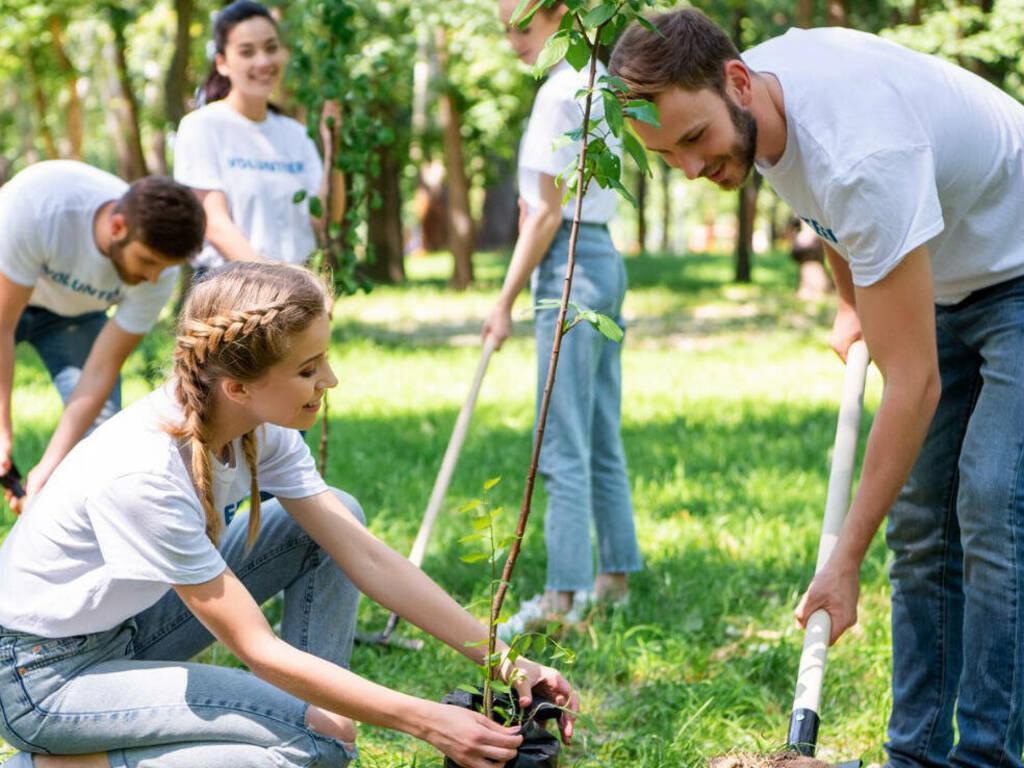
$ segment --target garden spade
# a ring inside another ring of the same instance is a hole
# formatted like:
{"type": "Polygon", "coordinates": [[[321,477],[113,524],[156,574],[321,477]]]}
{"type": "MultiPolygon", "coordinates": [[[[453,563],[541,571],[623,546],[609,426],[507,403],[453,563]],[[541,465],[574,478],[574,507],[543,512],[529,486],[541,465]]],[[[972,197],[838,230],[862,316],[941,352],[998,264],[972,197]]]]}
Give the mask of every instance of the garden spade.
{"type": "MultiPolygon", "coordinates": [[[[849,507],[853,474],[856,458],[866,372],[869,362],[868,349],[863,341],[857,341],[849,348],[828,486],[825,510],[817,557],[816,573],[822,570],[831,555],[849,507]]],[[[820,697],[831,628],[831,618],[823,608],[811,615],[807,622],[787,740],[788,748],[805,757],[813,757],[816,749],[819,720],[820,697]]],[[[841,764],[845,766],[860,766],[861,760],[841,764]]]]}
{"type": "MultiPolygon", "coordinates": [[[[466,400],[459,413],[423,516],[422,521],[408,558],[417,568],[422,565],[429,539],[438,516],[459,455],[487,366],[495,347],[490,335],[485,338],[480,359],[466,400]]],[[[400,617],[392,612],[389,616],[384,630],[377,635],[356,634],[360,642],[376,644],[395,645],[412,650],[421,650],[423,641],[392,637],[400,617]]]]}
{"type": "MultiPolygon", "coordinates": [[[[828,764],[814,759],[818,734],[820,697],[831,627],[830,615],[823,609],[812,614],[807,623],[787,741],[787,750],[775,754],[763,755],[746,752],[726,755],[709,760],[710,768],[831,768],[828,764]]],[[[849,507],[861,417],[865,379],[869,358],[867,347],[863,341],[857,341],[849,348],[828,486],[824,516],[819,544],[816,573],[823,568],[832,552],[849,507]]],[[[861,760],[840,763],[836,768],[860,768],[861,760]]]]}

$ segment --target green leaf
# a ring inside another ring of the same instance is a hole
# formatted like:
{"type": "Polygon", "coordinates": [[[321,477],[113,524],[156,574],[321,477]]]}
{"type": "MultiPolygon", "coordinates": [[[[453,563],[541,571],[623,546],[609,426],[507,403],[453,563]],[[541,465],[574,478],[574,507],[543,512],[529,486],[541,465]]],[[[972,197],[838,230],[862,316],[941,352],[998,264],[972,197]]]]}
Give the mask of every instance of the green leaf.
{"type": "Polygon", "coordinates": [[[300,189],[293,195],[292,202],[297,204],[303,201],[306,197],[307,193],[305,189],[300,189]]]}
{"type": "Polygon", "coordinates": [[[467,502],[461,507],[459,508],[458,512],[459,514],[471,512],[480,507],[482,503],[480,499],[474,499],[467,502]]]}
{"type": "Polygon", "coordinates": [[[612,91],[603,88],[601,92],[604,108],[604,116],[609,128],[616,137],[621,135],[624,119],[622,113],[622,106],[617,97],[612,91]]]}
{"type": "Polygon", "coordinates": [[[589,64],[591,56],[591,49],[585,37],[579,31],[574,29],[570,33],[570,43],[565,57],[569,64],[577,71],[581,71],[589,64]]]}
{"type": "Polygon", "coordinates": [[[567,32],[563,30],[556,33],[546,41],[534,65],[533,74],[536,79],[542,77],[550,67],[565,58],[569,45],[569,37],[567,32]]]}
{"type": "Polygon", "coordinates": [[[319,197],[315,196],[311,196],[308,201],[310,214],[315,218],[319,218],[323,216],[323,206],[319,197]]]}
{"type": "Polygon", "coordinates": [[[617,343],[621,342],[624,334],[620,326],[607,316],[603,314],[595,312],[595,318],[589,321],[594,328],[608,339],[617,343]]]}
{"type": "Polygon", "coordinates": [[[486,481],[483,486],[485,491],[489,491],[489,490],[497,485],[502,480],[501,476],[496,476],[486,481]]]}
{"type": "Polygon", "coordinates": [[[590,28],[594,28],[605,22],[614,15],[616,8],[614,3],[605,3],[592,9],[586,13],[582,20],[585,27],[590,28]]]}
{"type": "Polygon", "coordinates": [[[529,12],[525,12],[531,0],[520,0],[510,18],[510,24],[521,28],[525,27],[543,4],[542,2],[537,2],[535,6],[530,8],[529,12]]]}
{"type": "Polygon", "coordinates": [[[657,128],[661,128],[658,110],[656,106],[651,102],[645,100],[635,99],[629,101],[626,105],[624,112],[633,119],[650,124],[657,128]]]}
{"type": "Polygon", "coordinates": [[[461,684],[455,687],[458,690],[464,691],[474,695],[478,693],[478,689],[474,686],[466,684],[461,684]]]}
{"type": "Polygon", "coordinates": [[[482,516],[474,519],[472,523],[474,530],[481,531],[489,529],[492,521],[490,517],[486,516],[482,516]]]}
{"type": "Polygon", "coordinates": [[[609,179],[609,185],[618,191],[621,196],[624,197],[635,209],[637,206],[637,202],[633,195],[624,187],[618,179],[609,179]]]}
{"type": "Polygon", "coordinates": [[[469,534],[458,539],[458,543],[462,545],[478,542],[486,540],[486,537],[478,533],[474,534],[469,534]]]}
{"type": "Polygon", "coordinates": [[[646,151],[641,143],[630,129],[622,134],[623,147],[634,160],[642,172],[650,176],[652,172],[646,151]]]}
{"type": "Polygon", "coordinates": [[[666,39],[664,34],[649,21],[641,16],[637,16],[636,21],[646,29],[664,39],[666,39]]]}
{"type": "Polygon", "coordinates": [[[628,92],[629,89],[625,82],[619,78],[609,75],[602,75],[597,82],[607,85],[611,90],[619,92],[628,92]]]}
{"type": "Polygon", "coordinates": [[[489,556],[485,553],[468,553],[468,554],[460,556],[460,560],[466,563],[474,563],[482,561],[488,559],[489,556]]]}

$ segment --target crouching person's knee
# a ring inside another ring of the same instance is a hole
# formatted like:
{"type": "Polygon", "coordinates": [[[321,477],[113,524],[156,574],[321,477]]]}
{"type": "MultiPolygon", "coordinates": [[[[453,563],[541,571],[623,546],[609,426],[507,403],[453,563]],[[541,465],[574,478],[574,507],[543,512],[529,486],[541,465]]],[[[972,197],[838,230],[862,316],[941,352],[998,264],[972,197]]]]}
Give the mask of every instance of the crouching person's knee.
{"type": "Polygon", "coordinates": [[[356,498],[350,494],[342,490],[332,487],[331,490],[334,494],[362,525],[366,525],[366,520],[364,512],[360,504],[356,498]]]}

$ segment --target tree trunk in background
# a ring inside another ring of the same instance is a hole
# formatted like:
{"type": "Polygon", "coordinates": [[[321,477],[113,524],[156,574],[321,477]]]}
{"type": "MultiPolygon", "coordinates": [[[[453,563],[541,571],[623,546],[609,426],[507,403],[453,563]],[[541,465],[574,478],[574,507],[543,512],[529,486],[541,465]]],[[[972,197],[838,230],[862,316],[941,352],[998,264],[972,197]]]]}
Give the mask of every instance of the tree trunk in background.
{"type": "Polygon", "coordinates": [[[378,147],[375,151],[379,159],[380,173],[378,177],[369,181],[380,196],[380,205],[375,208],[371,203],[368,215],[368,239],[372,249],[373,257],[365,266],[366,274],[374,281],[380,283],[393,283],[405,280],[401,214],[401,198],[399,176],[399,164],[394,154],[393,144],[378,147]]]}
{"type": "Polygon", "coordinates": [[[737,232],[735,282],[742,283],[751,283],[752,269],[752,239],[756,209],[757,198],[763,177],[755,172],[749,181],[738,191],[738,223],[737,232]]]}
{"type": "Polygon", "coordinates": [[[647,182],[647,176],[641,169],[638,175],[637,192],[636,196],[637,204],[637,226],[636,249],[636,253],[643,253],[645,248],[647,227],[646,222],[647,182]]]}
{"type": "Polygon", "coordinates": [[[66,53],[62,40],[63,26],[61,20],[57,15],[51,15],[48,21],[54,53],[67,87],[68,103],[66,120],[68,145],[66,156],[76,160],[82,160],[83,118],[81,102],[78,95],[78,80],[77,73],[66,53]]]}
{"type": "Polygon", "coordinates": [[[481,220],[477,232],[476,245],[481,249],[508,249],[513,247],[517,236],[518,216],[518,198],[515,174],[515,159],[495,159],[488,160],[496,169],[498,180],[486,188],[481,220]]]}
{"type": "MultiPolygon", "coordinates": [[[[440,111],[444,141],[446,174],[449,195],[448,218],[449,244],[454,260],[454,267],[451,286],[457,290],[465,289],[473,281],[473,226],[469,202],[469,185],[465,169],[461,131],[461,117],[449,86],[442,88],[440,96],[440,111]]],[[[443,83],[446,79],[448,55],[447,48],[447,29],[439,28],[436,32],[436,45],[440,75],[443,83]]]]}
{"type": "Polygon", "coordinates": [[[119,82],[122,120],[122,128],[126,133],[124,137],[127,150],[127,163],[125,180],[130,181],[146,176],[148,172],[142,145],[137,102],[132,86],[127,66],[125,30],[126,22],[124,10],[116,8],[110,8],[110,25],[113,32],[112,62],[119,82]]]}
{"type": "Polygon", "coordinates": [[[809,28],[813,26],[815,0],[796,0],[795,26],[803,28],[809,28]]]}
{"type": "Polygon", "coordinates": [[[46,159],[54,159],[58,157],[57,147],[52,134],[46,122],[47,104],[46,97],[42,89],[35,63],[34,53],[30,44],[25,49],[25,63],[32,90],[33,100],[37,118],[38,132],[43,143],[46,159]]]}
{"type": "Polygon", "coordinates": [[[662,187],[662,217],[663,221],[661,245],[661,251],[666,254],[672,250],[671,241],[671,220],[670,173],[671,169],[666,163],[662,162],[660,166],[660,171],[662,187]]]}
{"type": "Polygon", "coordinates": [[[195,0],[174,0],[176,19],[175,44],[173,55],[166,74],[164,86],[165,110],[165,119],[170,126],[176,126],[186,112],[186,75],[189,58],[190,40],[189,29],[195,9],[195,0]]]}

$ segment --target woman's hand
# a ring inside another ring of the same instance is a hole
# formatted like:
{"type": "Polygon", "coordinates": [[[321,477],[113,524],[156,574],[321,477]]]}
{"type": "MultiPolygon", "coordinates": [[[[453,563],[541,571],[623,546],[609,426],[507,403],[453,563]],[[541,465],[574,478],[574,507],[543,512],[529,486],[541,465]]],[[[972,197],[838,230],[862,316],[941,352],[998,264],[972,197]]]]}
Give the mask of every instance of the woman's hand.
{"type": "Polygon", "coordinates": [[[524,657],[519,657],[510,668],[507,663],[503,664],[503,676],[507,682],[511,684],[518,694],[520,707],[528,707],[532,701],[534,689],[563,709],[559,719],[559,727],[563,743],[570,744],[576,718],[572,713],[577,711],[579,707],[577,694],[565,678],[554,668],[538,664],[524,657]]]}
{"type": "Polygon", "coordinates": [[[511,333],[512,329],[511,311],[502,304],[498,304],[492,310],[485,321],[482,330],[482,338],[486,339],[489,335],[493,341],[495,350],[500,349],[503,343],[511,333]]]}
{"type": "Polygon", "coordinates": [[[489,720],[482,714],[452,705],[436,704],[429,713],[429,725],[421,737],[464,768],[497,768],[516,757],[516,751],[523,741],[518,727],[503,726],[489,720]]]}

